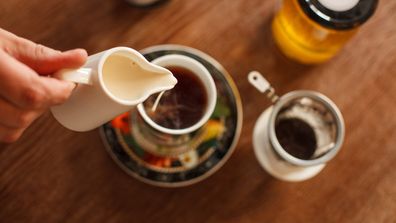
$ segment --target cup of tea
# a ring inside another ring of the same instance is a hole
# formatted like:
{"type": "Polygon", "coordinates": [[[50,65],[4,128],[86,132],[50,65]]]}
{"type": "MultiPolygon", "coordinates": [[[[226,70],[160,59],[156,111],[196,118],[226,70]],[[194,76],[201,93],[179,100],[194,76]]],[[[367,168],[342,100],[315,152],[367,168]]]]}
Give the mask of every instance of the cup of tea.
{"type": "Polygon", "coordinates": [[[137,112],[132,114],[132,133],[137,142],[145,149],[158,155],[167,156],[177,155],[194,148],[200,143],[201,127],[206,124],[213,112],[216,104],[217,96],[217,92],[214,80],[209,72],[201,63],[194,59],[183,55],[174,54],[160,57],[150,62],[170,70],[179,83],[172,89],[164,92],[161,97],[154,95],[150,97],[144,102],[137,106],[137,112]]]}
{"type": "Polygon", "coordinates": [[[322,94],[314,91],[308,91],[302,90],[290,92],[280,97],[276,95],[273,89],[267,81],[257,72],[251,72],[248,77],[250,83],[256,87],[260,92],[267,93],[267,96],[273,101],[273,105],[271,106],[262,113],[256,123],[253,135],[253,145],[256,157],[263,168],[271,175],[279,179],[287,181],[300,181],[310,179],[319,173],[325,166],[327,162],[334,158],[340,149],[344,139],[344,121],[341,113],[335,104],[328,98],[322,94]]]}
{"type": "Polygon", "coordinates": [[[126,47],[117,47],[89,56],[85,66],[78,69],[67,69],[57,72],[54,76],[60,79],[74,82],[78,84],[67,101],[63,104],[51,108],[51,112],[57,121],[67,128],[76,131],[86,131],[91,130],[109,121],[118,115],[132,109],[145,100],[152,94],[173,88],[177,82],[171,72],[159,66],[149,63],[140,53],[133,49],[126,47]]]}

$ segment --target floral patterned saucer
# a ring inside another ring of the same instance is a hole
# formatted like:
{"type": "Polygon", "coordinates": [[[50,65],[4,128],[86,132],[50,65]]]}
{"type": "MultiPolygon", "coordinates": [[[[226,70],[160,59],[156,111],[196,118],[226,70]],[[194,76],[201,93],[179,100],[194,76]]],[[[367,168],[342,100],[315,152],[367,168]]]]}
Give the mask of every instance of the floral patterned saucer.
{"type": "Polygon", "coordinates": [[[229,158],[236,146],[242,126],[242,108],[239,93],[231,77],[223,67],[216,61],[206,54],[198,50],[184,46],[176,45],[159,45],[142,50],[141,53],[150,61],[158,57],[170,54],[179,54],[191,57],[202,63],[208,70],[211,74],[215,82],[218,96],[215,110],[210,119],[202,128],[201,134],[194,141],[194,148],[183,153],[171,156],[164,156],[142,149],[138,142],[131,134],[134,127],[131,123],[131,118],[136,110],[122,114],[100,128],[101,136],[104,143],[109,153],[118,165],[130,175],[142,181],[153,185],[167,187],[177,187],[189,185],[200,181],[211,175],[221,167],[229,158]]]}

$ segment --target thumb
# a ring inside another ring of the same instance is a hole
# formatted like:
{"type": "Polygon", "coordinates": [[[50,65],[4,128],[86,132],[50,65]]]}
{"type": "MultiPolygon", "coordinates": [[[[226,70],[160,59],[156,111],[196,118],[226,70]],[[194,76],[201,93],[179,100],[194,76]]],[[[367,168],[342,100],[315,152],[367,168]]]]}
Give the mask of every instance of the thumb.
{"type": "Polygon", "coordinates": [[[76,85],[73,83],[56,79],[55,78],[43,77],[38,77],[37,81],[38,81],[39,86],[41,86],[45,93],[48,100],[47,99],[46,104],[47,106],[58,105],[64,103],[70,96],[72,92],[76,85]]]}
{"type": "Polygon", "coordinates": [[[12,54],[14,57],[34,70],[38,73],[44,75],[53,73],[61,69],[66,68],[77,68],[83,65],[87,58],[87,52],[83,49],[76,49],[64,52],[58,51],[22,38],[18,38],[17,44],[13,49],[12,54]]]}

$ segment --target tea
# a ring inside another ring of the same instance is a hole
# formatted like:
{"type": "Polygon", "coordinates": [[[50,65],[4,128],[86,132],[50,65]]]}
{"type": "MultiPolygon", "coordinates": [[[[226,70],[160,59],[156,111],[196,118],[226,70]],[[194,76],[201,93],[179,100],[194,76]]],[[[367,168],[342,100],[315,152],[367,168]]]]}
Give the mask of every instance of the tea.
{"type": "Polygon", "coordinates": [[[152,120],[159,125],[171,129],[182,129],[190,127],[199,121],[204,115],[207,108],[208,100],[206,89],[200,78],[191,71],[185,68],[176,66],[170,66],[172,67],[167,67],[178,81],[174,88],[164,93],[161,98],[157,107],[154,111],[152,110],[158,95],[152,95],[143,103],[145,111],[150,118],[152,120]]]}
{"type": "Polygon", "coordinates": [[[285,151],[291,155],[297,158],[307,160],[312,158],[315,152],[317,146],[317,142],[314,130],[311,126],[302,120],[297,118],[286,118],[280,120],[276,123],[275,128],[276,136],[280,144],[285,151]]]}

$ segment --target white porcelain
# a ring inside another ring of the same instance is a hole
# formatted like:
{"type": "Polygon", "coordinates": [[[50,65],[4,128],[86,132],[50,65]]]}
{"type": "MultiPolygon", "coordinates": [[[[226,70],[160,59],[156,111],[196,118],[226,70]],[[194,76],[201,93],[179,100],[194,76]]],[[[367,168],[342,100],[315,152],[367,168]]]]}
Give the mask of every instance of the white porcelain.
{"type": "Polygon", "coordinates": [[[266,94],[268,98],[272,100],[273,104],[262,113],[256,122],[253,133],[253,146],[256,157],[262,167],[271,175],[281,180],[288,181],[301,181],[309,179],[315,176],[325,167],[326,163],[333,159],[340,149],[343,143],[345,130],[343,117],[335,104],[327,97],[317,92],[300,90],[290,92],[280,97],[276,95],[274,90],[266,79],[257,70],[249,73],[248,78],[249,82],[259,91],[266,94]],[[278,140],[275,130],[276,121],[278,117],[285,117],[285,111],[294,111],[287,113],[287,117],[298,118],[308,123],[313,128],[317,142],[317,146],[314,154],[311,159],[301,159],[293,156],[284,149],[278,140]],[[306,107],[298,109],[297,103],[306,107]],[[312,116],[313,111],[321,116],[312,116]]]}
{"type": "Polygon", "coordinates": [[[89,57],[86,63],[82,68],[75,70],[62,70],[54,75],[61,79],[71,81],[78,83],[69,99],[62,105],[52,107],[51,111],[56,120],[68,129],[76,131],[89,131],[109,121],[118,115],[130,110],[148,98],[152,94],[173,88],[177,81],[173,76],[170,71],[159,66],[150,63],[137,51],[127,47],[117,47],[96,54],[89,57]],[[146,71],[160,75],[167,75],[171,81],[165,84],[149,83],[143,87],[144,89],[136,98],[132,98],[127,100],[117,97],[109,91],[104,82],[102,71],[104,63],[110,55],[121,55],[127,57],[137,64],[146,71]]]}
{"type": "Polygon", "coordinates": [[[198,76],[204,85],[207,92],[208,100],[206,110],[202,118],[198,122],[191,126],[187,128],[181,129],[172,129],[166,128],[157,124],[149,118],[144,109],[142,103],[137,106],[139,113],[147,124],[159,132],[174,135],[180,135],[187,134],[193,132],[198,129],[202,126],[208,121],[214,110],[216,104],[217,96],[216,86],[212,77],[208,70],[199,62],[189,57],[181,55],[173,54],[175,55],[168,55],[160,57],[150,62],[162,67],[172,66],[176,66],[185,68],[191,71],[198,76]]]}
{"type": "Polygon", "coordinates": [[[274,151],[270,143],[269,138],[269,134],[267,126],[269,122],[270,117],[272,110],[272,106],[261,114],[255,125],[253,135],[253,148],[257,159],[262,167],[271,175],[280,180],[287,181],[296,182],[306,180],[311,178],[318,174],[325,166],[325,164],[321,164],[313,166],[304,167],[291,165],[285,161],[281,160],[278,156],[274,151]]]}

